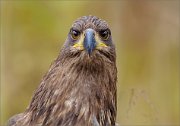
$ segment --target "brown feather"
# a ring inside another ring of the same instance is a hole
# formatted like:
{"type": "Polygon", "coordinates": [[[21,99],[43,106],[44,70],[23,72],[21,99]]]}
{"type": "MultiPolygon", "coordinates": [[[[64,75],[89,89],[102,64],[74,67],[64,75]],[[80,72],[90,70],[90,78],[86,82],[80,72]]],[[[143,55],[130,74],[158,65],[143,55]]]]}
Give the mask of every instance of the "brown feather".
{"type": "MultiPolygon", "coordinates": [[[[117,79],[116,58],[114,45],[109,46],[105,49],[101,50],[94,50],[90,56],[84,51],[80,51],[74,50],[72,46],[68,46],[70,39],[68,37],[59,55],[55,61],[54,61],[46,75],[43,78],[33,97],[31,102],[29,106],[25,112],[21,114],[20,118],[17,119],[13,118],[14,123],[8,125],[13,126],[115,126],[116,116],[116,83],[117,79]]],[[[109,27],[106,22],[94,16],[85,16],[78,19],[74,22],[73,26],[82,31],[88,28],[91,28],[97,31],[101,29],[105,29],[109,27]]]]}

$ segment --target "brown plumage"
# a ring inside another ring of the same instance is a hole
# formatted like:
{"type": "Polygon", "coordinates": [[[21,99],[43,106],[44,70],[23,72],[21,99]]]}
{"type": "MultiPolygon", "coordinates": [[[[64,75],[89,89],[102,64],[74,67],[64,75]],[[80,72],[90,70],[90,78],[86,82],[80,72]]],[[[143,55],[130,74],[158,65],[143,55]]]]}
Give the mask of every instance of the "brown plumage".
{"type": "Polygon", "coordinates": [[[42,80],[33,97],[26,111],[20,114],[14,116],[9,120],[8,125],[11,126],[115,126],[116,116],[116,84],[117,76],[116,61],[115,48],[112,42],[110,29],[105,21],[98,18],[94,16],[83,16],[74,22],[63,47],[60,53],[57,58],[50,67],[49,71],[45,75],[42,80]]]}

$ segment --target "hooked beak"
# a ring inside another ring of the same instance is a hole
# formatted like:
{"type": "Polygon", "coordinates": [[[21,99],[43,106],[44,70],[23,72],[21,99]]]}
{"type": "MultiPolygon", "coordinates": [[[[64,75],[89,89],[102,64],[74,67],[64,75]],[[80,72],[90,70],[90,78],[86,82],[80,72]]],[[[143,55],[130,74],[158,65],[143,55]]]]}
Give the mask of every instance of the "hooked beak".
{"type": "Polygon", "coordinates": [[[84,47],[86,51],[87,51],[89,55],[92,53],[96,46],[95,33],[95,31],[94,30],[89,28],[90,29],[86,29],[85,34],[84,43],[84,47]]]}

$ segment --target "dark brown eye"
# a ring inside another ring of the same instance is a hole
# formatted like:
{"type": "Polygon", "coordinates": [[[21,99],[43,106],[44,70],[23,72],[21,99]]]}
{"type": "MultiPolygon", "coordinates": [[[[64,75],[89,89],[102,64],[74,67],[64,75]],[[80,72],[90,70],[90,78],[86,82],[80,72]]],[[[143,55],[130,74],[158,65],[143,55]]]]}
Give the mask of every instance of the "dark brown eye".
{"type": "Polygon", "coordinates": [[[99,32],[100,37],[105,40],[107,40],[109,38],[109,34],[110,35],[108,30],[103,30],[99,32]]]}
{"type": "Polygon", "coordinates": [[[80,32],[76,30],[71,30],[71,37],[75,40],[77,40],[80,36],[80,32]]]}

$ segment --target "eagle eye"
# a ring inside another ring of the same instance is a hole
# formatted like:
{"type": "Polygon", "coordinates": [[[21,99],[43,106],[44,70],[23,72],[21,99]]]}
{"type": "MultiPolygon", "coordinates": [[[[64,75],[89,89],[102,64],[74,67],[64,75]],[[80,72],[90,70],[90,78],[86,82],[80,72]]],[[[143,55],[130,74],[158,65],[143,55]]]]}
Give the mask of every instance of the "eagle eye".
{"type": "Polygon", "coordinates": [[[104,40],[107,40],[109,38],[110,34],[111,33],[107,30],[101,30],[99,33],[100,37],[104,40]]]}
{"type": "Polygon", "coordinates": [[[72,39],[77,40],[80,36],[80,31],[76,30],[71,29],[73,30],[71,30],[71,35],[72,39]]]}

